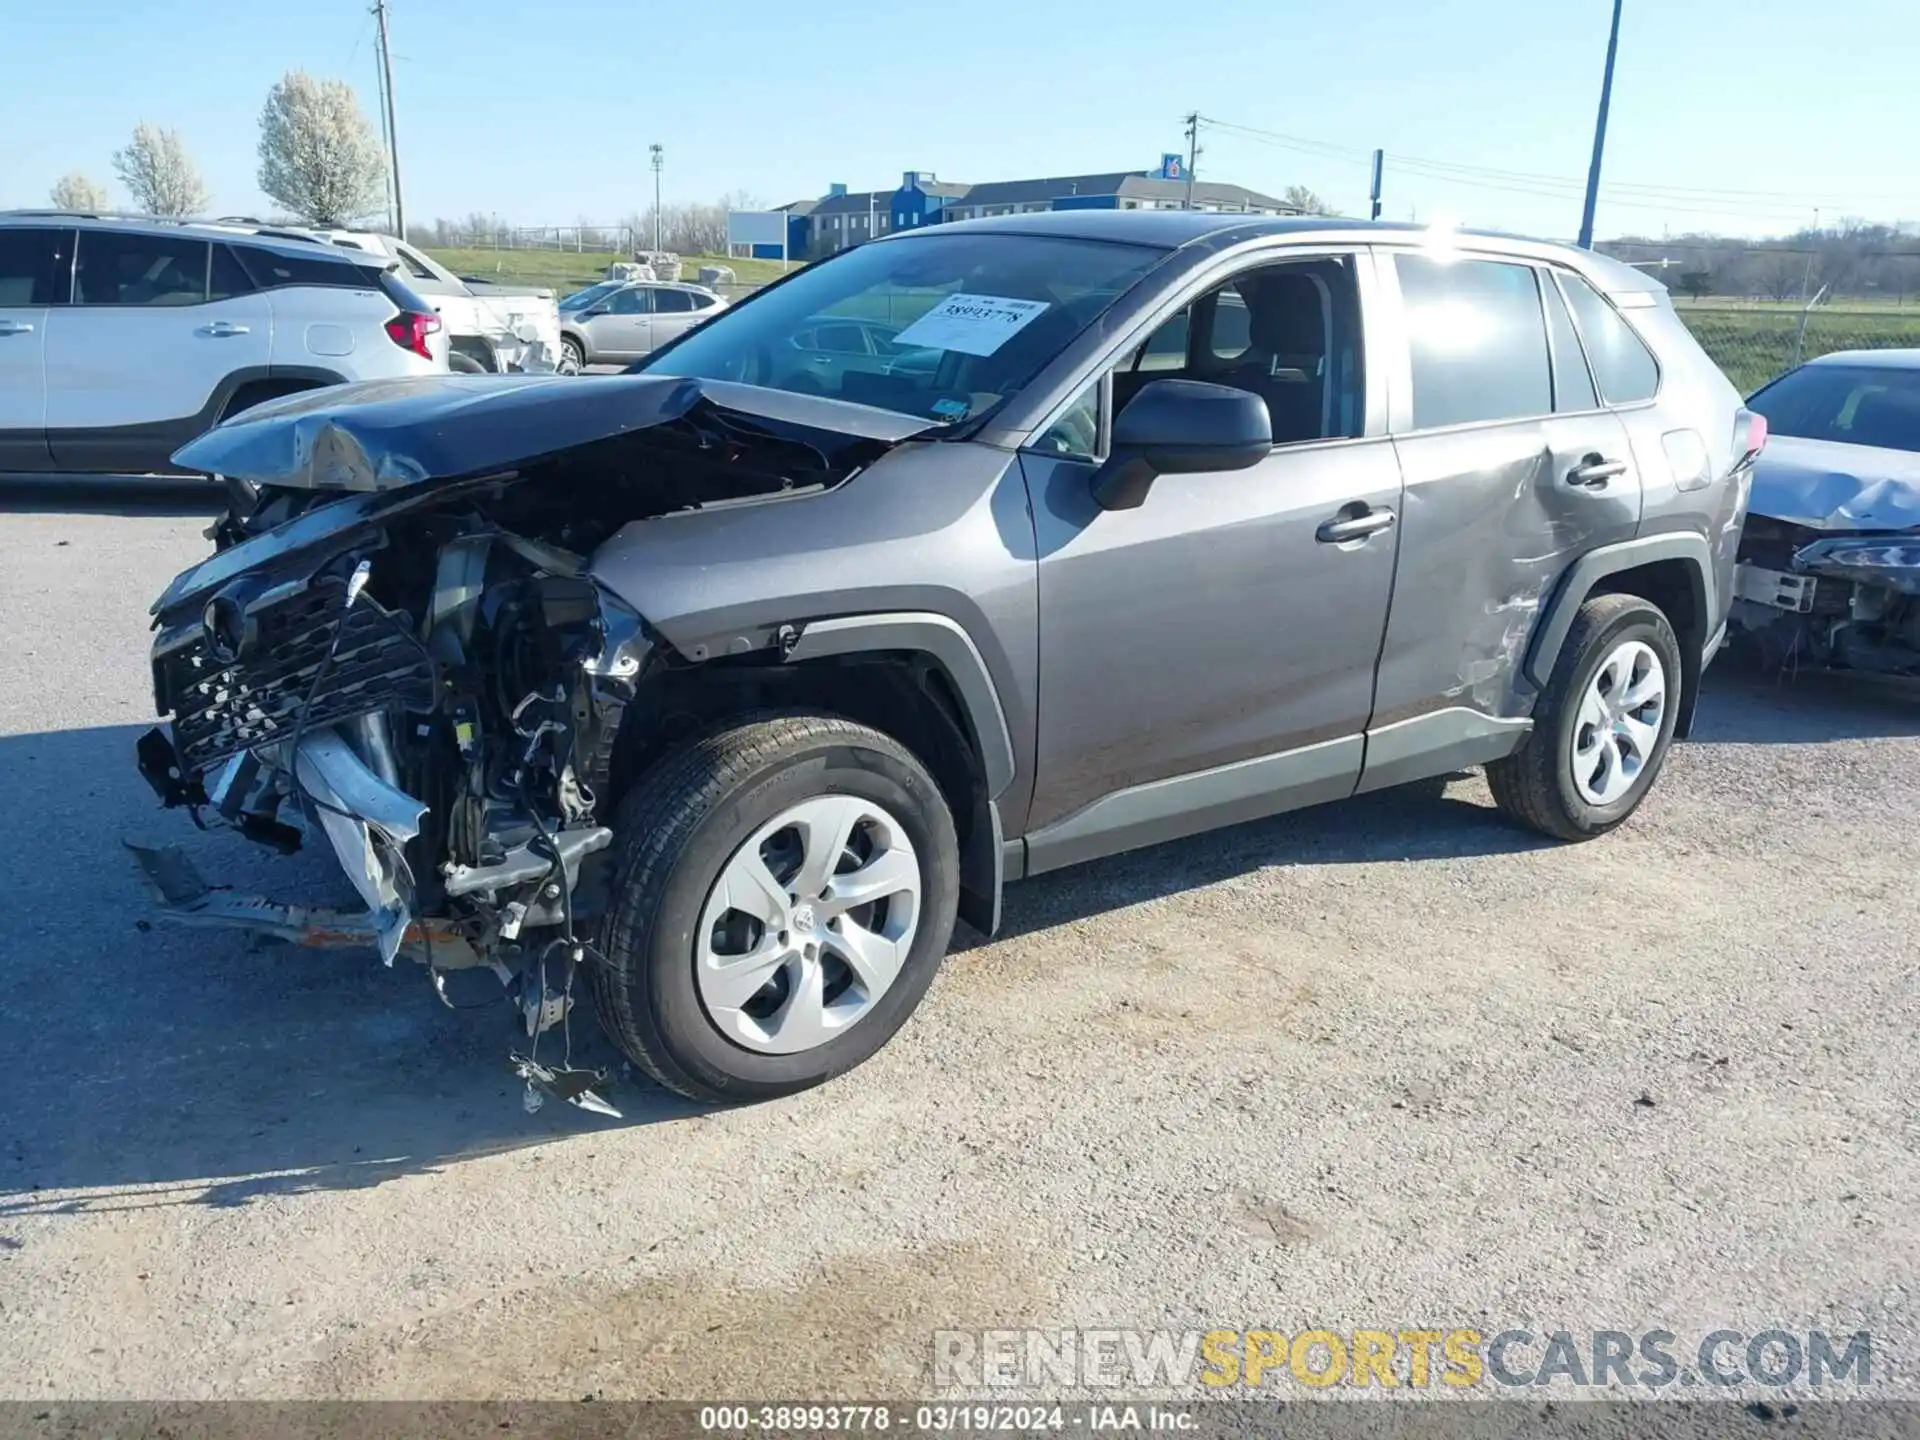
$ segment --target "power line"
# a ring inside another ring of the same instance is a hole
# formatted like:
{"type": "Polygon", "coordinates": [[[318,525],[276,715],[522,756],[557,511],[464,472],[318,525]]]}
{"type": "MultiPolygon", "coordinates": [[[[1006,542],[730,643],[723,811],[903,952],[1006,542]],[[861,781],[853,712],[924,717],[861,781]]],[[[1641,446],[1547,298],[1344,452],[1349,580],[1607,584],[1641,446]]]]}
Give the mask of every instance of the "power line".
{"type": "MultiPolygon", "coordinates": [[[[1611,204],[1631,208],[1723,216],[1786,217],[1805,213],[1818,206],[1836,209],[1848,201],[1916,202],[1916,196],[1887,193],[1813,196],[1788,192],[1609,181],[1602,184],[1601,193],[1611,204]]],[[[1396,172],[1543,198],[1576,198],[1584,191],[1584,181],[1576,177],[1494,167],[1391,152],[1389,162],[1396,172]]],[[[1369,150],[1203,116],[1200,123],[1234,136],[1325,159],[1370,163],[1369,150]]]]}

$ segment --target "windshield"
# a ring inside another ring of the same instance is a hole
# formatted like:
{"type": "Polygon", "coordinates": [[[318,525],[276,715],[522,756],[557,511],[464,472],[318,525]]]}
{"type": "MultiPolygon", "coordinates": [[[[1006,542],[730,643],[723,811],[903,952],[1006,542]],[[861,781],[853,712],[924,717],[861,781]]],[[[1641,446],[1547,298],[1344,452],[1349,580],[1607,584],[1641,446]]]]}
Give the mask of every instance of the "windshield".
{"type": "Polygon", "coordinates": [[[558,304],[559,310],[568,311],[587,308],[598,300],[620,288],[624,282],[607,281],[599,283],[565,297],[558,304]]]}
{"type": "Polygon", "coordinates": [[[1753,396],[1748,405],[1766,417],[1770,434],[1920,452],[1920,370],[1873,366],[1813,365],[1788,373],[1753,396]]]}
{"type": "Polygon", "coordinates": [[[789,281],[719,315],[634,370],[751,384],[798,393],[831,396],[934,421],[955,422],[983,415],[1024,385],[1080,331],[1164,257],[1165,251],[1129,245],[1004,233],[931,233],[859,246],[796,274],[789,281]]]}

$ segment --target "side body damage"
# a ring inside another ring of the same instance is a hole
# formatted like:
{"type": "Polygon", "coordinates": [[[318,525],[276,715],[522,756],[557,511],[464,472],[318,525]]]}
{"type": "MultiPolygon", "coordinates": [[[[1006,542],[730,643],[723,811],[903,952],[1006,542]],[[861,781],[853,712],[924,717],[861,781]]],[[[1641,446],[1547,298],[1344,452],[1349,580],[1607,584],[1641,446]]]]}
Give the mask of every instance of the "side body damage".
{"type": "MultiPolygon", "coordinates": [[[[513,1058],[534,1104],[545,1094],[601,1109],[594,1076],[540,1062],[539,1034],[566,1019],[604,902],[611,823],[625,785],[650,758],[714,717],[808,699],[918,738],[968,827],[975,888],[997,899],[998,820],[987,788],[1006,789],[1017,761],[1003,715],[978,726],[963,694],[997,703],[997,690],[918,647],[908,612],[932,596],[883,571],[841,570],[845,591],[802,595],[773,573],[759,590],[738,577],[773,570],[800,523],[832,527],[850,551],[907,538],[881,483],[844,495],[921,425],[860,407],[768,395],[778,414],[731,409],[725,386],[631,375],[585,383],[460,378],[332,392],[324,405],[294,400],[213,432],[180,454],[181,463],[222,477],[235,503],[216,528],[217,554],[178,577],[154,607],[153,677],[158,711],[172,722],[139,742],[140,770],[163,800],[282,851],[325,842],[365,905],[363,914],[320,911],[209,890],[179,851],[135,849],[169,919],[244,928],[303,945],[375,945],[388,963],[405,954],[432,973],[486,966],[508,987],[530,1045],[513,1058]],[[809,625],[851,610],[896,612],[872,645],[845,640],[846,618],[809,637],[809,625]]],[[[916,506],[926,527],[998,537],[994,477],[977,453],[946,477],[951,506],[916,506]]],[[[964,634],[948,658],[988,669],[964,634]]]]}

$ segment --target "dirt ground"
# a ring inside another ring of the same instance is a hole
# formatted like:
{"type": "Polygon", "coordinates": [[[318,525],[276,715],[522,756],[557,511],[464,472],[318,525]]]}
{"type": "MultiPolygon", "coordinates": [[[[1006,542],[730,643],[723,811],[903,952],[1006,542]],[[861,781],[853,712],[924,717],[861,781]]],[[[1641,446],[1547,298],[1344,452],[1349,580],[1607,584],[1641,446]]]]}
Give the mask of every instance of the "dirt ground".
{"type": "MultiPolygon", "coordinates": [[[[150,720],[146,604],[203,547],[210,501],[194,487],[0,483],[0,863],[11,921],[0,935],[0,1041],[10,1053],[0,1117],[0,1397],[910,1396],[928,1388],[934,1330],[1016,1326],[1551,1329],[1871,1331],[1876,1393],[1912,1394],[1920,1237],[1920,704],[1831,683],[1713,674],[1698,727],[1635,822],[1600,843],[1564,848],[1503,824],[1478,777],[1295,815],[1033,881],[1010,892],[1003,937],[962,937],[918,1017],[873,1063],[811,1094],[749,1109],[707,1113],[627,1079],[618,1123],[554,1107],[528,1117],[506,1066],[510,1011],[443,1009],[418,970],[147,927],[122,838],[188,842],[206,874],[270,892],[338,891],[323,856],[280,861],[158,809],[132,767],[132,742],[150,720]]],[[[613,1062],[587,1016],[575,1053],[613,1062]]],[[[479,1003],[491,981],[466,976],[454,998],[479,1003]]]]}

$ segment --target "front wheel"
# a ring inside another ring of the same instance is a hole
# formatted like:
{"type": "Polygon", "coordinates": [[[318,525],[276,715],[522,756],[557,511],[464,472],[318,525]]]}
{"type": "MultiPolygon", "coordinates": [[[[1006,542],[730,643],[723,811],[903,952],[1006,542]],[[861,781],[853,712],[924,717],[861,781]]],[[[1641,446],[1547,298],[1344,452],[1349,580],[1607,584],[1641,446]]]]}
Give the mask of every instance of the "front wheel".
{"type": "Polygon", "coordinates": [[[586,361],[583,349],[579,342],[570,337],[564,337],[561,343],[560,356],[556,366],[556,373],[567,375],[577,375],[583,372],[586,361]]]}
{"type": "Polygon", "coordinates": [[[958,851],[951,814],[933,779],[907,750],[878,732],[835,716],[781,716],[731,724],[659,760],[620,806],[615,879],[593,986],[602,1024],[625,1053],[659,1083],[695,1099],[738,1102],[776,1097],[816,1085],[865,1061],[893,1036],[921,1000],[950,941],[958,898],[958,851]]]}
{"type": "Polygon", "coordinates": [[[1559,839],[1581,840],[1600,836],[1625,821],[1646,797],[1665,759],[1679,711],[1683,679],[1679,646],[1665,614],[1656,606],[1638,596],[1615,593],[1586,600],[1569,630],[1549,682],[1536,704],[1533,730],[1519,751],[1488,766],[1487,776],[1496,805],[1509,816],[1559,839]]]}

